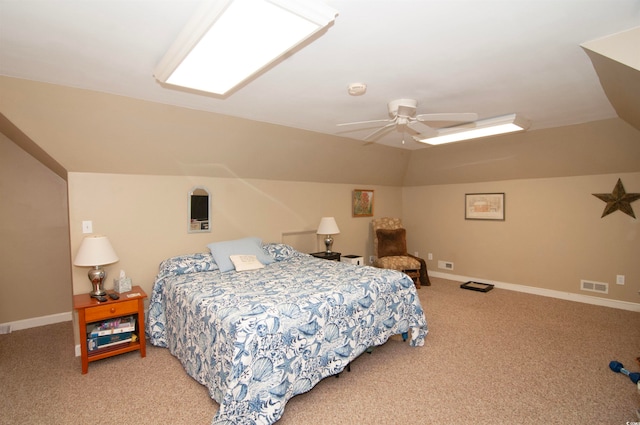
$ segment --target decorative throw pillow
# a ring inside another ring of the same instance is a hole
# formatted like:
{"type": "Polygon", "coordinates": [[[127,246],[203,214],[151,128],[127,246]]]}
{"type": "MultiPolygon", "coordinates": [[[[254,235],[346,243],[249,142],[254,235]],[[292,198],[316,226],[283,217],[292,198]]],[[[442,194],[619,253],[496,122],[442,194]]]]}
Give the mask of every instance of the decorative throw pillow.
{"type": "Polygon", "coordinates": [[[398,229],[377,229],[376,234],[378,241],[378,257],[397,256],[407,256],[406,241],[406,231],[403,227],[398,229]]]}
{"type": "Polygon", "coordinates": [[[260,269],[266,267],[259,261],[258,261],[255,255],[231,255],[230,258],[237,272],[244,271],[260,269]]]}
{"type": "Polygon", "coordinates": [[[304,255],[289,245],[281,243],[268,243],[263,245],[263,249],[275,259],[275,261],[282,261],[287,260],[294,257],[304,255]]]}
{"type": "Polygon", "coordinates": [[[188,254],[172,257],[162,261],[159,267],[159,271],[158,276],[171,275],[180,275],[184,274],[211,271],[220,269],[209,252],[205,253],[200,253],[188,254]]]}

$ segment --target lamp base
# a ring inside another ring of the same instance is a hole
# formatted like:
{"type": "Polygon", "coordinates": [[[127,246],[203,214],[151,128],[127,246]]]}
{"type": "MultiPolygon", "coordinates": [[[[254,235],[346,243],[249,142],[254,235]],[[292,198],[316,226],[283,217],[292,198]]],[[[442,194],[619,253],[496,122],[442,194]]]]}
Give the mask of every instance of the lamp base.
{"type": "Polygon", "coordinates": [[[333,242],[333,237],[332,239],[331,235],[326,235],[324,241],[326,247],[326,251],[324,251],[328,254],[332,252],[331,250],[333,242]]]}
{"type": "Polygon", "coordinates": [[[106,271],[99,266],[95,266],[95,268],[89,270],[88,276],[93,286],[93,290],[89,294],[90,296],[95,298],[106,295],[106,291],[104,289],[104,281],[106,277],[106,271]]]}

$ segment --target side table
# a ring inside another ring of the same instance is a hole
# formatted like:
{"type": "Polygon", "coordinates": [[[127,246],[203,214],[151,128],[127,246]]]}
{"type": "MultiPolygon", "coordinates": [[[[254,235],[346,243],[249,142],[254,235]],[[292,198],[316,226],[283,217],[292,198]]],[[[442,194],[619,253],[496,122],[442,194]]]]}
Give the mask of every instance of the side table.
{"type": "Polygon", "coordinates": [[[340,261],[348,263],[355,265],[364,265],[364,259],[362,256],[356,255],[343,255],[340,261]]]}
{"type": "Polygon", "coordinates": [[[144,300],[147,296],[140,286],[134,286],[131,291],[118,294],[120,299],[114,300],[108,297],[108,301],[101,302],[87,294],[74,295],[73,300],[74,309],[78,312],[78,322],[81,352],[82,374],[86,374],[88,370],[88,363],[94,361],[133,351],[139,350],[141,357],[146,357],[146,346],[144,324],[144,300]],[[96,350],[96,353],[89,353],[87,342],[87,326],[93,323],[132,315],[136,317],[135,339],[125,344],[119,344],[113,349],[96,350]]]}
{"type": "Polygon", "coordinates": [[[321,252],[311,253],[312,256],[323,259],[336,261],[340,261],[341,257],[341,253],[337,252],[327,252],[323,251],[321,252]]]}

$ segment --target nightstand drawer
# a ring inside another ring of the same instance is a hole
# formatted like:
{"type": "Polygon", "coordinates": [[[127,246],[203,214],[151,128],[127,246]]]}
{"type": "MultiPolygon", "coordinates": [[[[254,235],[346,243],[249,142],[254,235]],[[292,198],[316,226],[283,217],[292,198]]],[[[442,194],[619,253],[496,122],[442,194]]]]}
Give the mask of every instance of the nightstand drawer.
{"type": "Polygon", "coordinates": [[[138,312],[138,300],[132,300],[128,301],[113,303],[87,308],[85,310],[85,318],[86,322],[98,321],[110,318],[138,312]]]}

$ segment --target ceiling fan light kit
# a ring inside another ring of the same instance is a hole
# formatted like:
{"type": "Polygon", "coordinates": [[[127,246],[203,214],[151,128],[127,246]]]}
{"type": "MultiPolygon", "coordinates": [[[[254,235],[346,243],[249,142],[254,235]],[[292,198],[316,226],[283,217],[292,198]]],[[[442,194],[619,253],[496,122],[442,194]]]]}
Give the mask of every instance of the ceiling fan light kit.
{"type": "Polygon", "coordinates": [[[157,80],[163,83],[222,95],[239,85],[333,22],[338,14],[336,10],[321,2],[308,0],[218,0],[204,2],[156,67],[154,75],[157,80]]]}
{"type": "Polygon", "coordinates": [[[437,145],[484,137],[526,130],[531,123],[516,114],[509,114],[501,116],[470,122],[455,126],[437,129],[435,135],[426,137],[414,136],[414,140],[431,145],[437,145]]]}
{"type": "Polygon", "coordinates": [[[416,111],[417,105],[417,100],[411,99],[399,99],[388,102],[388,106],[388,110],[389,116],[393,118],[393,117],[397,116],[406,118],[414,116],[416,111]]]}

